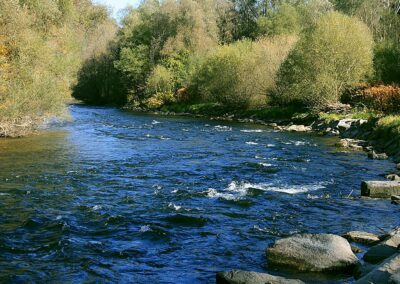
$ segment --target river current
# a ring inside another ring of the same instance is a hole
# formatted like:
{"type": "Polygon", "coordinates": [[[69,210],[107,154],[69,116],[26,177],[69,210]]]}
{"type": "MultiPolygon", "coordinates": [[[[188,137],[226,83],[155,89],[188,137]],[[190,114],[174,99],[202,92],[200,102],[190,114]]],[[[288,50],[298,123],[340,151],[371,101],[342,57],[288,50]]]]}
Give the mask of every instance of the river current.
{"type": "MultiPolygon", "coordinates": [[[[265,248],[275,240],[296,233],[329,233],[342,234],[351,230],[361,230],[379,233],[390,229],[400,221],[399,209],[385,200],[369,200],[360,198],[360,182],[367,179],[383,179],[377,176],[394,168],[390,161],[369,160],[363,152],[344,152],[334,147],[335,139],[306,134],[279,132],[260,125],[242,124],[191,118],[158,116],[132,113],[114,108],[93,107],[73,105],[70,109],[73,120],[67,123],[55,124],[39,134],[19,139],[0,139],[0,282],[140,283],[214,283],[216,271],[240,269],[276,273],[266,263],[265,248]]],[[[305,275],[298,275],[307,280],[318,279],[305,275]]]]}

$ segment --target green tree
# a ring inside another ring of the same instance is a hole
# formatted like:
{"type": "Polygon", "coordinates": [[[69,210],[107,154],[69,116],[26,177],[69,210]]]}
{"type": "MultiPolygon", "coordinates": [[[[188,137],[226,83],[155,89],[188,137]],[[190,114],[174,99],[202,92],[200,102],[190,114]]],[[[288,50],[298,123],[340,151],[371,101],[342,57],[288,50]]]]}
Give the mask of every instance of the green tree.
{"type": "Polygon", "coordinates": [[[278,89],[275,99],[281,103],[295,103],[315,107],[322,107],[338,101],[342,92],[346,86],[361,82],[371,75],[373,62],[373,41],[372,36],[367,26],[357,19],[335,12],[331,12],[320,18],[317,22],[315,28],[308,32],[289,56],[281,68],[279,76],[278,89]]]}

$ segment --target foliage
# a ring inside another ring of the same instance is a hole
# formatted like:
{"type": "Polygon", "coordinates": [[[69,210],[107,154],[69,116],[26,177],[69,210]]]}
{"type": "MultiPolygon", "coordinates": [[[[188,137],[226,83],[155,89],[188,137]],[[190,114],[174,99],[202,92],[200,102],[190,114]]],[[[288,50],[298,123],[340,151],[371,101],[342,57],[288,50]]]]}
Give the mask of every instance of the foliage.
{"type": "Polygon", "coordinates": [[[317,108],[325,106],[338,101],[342,92],[346,86],[355,84],[367,78],[372,73],[372,58],[373,40],[368,28],[359,20],[335,12],[331,12],[323,16],[317,21],[316,26],[307,33],[292,52],[282,66],[279,75],[278,90],[275,96],[276,101],[282,104],[295,103],[317,108]]]}
{"type": "Polygon", "coordinates": [[[385,83],[386,84],[400,83],[400,46],[392,41],[385,41],[378,44],[375,48],[375,52],[374,63],[376,75],[376,81],[385,83]]]}
{"type": "Polygon", "coordinates": [[[167,104],[176,102],[176,100],[174,94],[171,92],[166,92],[168,91],[164,92],[158,92],[154,94],[145,101],[145,105],[147,108],[154,109],[158,109],[164,105],[167,104]]]}
{"type": "Polygon", "coordinates": [[[362,85],[350,89],[345,92],[342,99],[344,102],[349,103],[356,106],[361,104],[369,109],[370,109],[382,112],[398,112],[400,103],[400,87],[396,86],[392,86],[378,85],[376,86],[362,85]]]}
{"type": "Polygon", "coordinates": [[[207,58],[205,60],[199,69],[194,75],[196,79],[193,82],[193,91],[198,93],[199,97],[204,101],[212,101],[235,107],[258,107],[267,104],[267,93],[271,91],[275,88],[275,82],[277,71],[281,63],[287,55],[291,47],[296,42],[296,37],[281,37],[263,38],[253,42],[247,40],[238,42],[234,44],[221,46],[207,58]]]}
{"type": "Polygon", "coordinates": [[[24,131],[37,121],[52,115],[60,115],[66,112],[65,101],[70,97],[70,88],[74,84],[79,67],[83,59],[94,50],[85,40],[93,40],[92,44],[100,43],[91,37],[97,33],[100,25],[104,24],[113,25],[107,18],[107,12],[103,7],[93,5],[89,0],[79,0],[75,1],[63,0],[58,1],[52,0],[39,1],[33,0],[8,0],[0,2],[0,75],[1,79],[0,94],[0,135],[10,135],[11,131],[15,135],[19,135],[17,131],[11,129],[18,126],[24,131]],[[97,18],[100,13],[103,17],[97,18]]]}

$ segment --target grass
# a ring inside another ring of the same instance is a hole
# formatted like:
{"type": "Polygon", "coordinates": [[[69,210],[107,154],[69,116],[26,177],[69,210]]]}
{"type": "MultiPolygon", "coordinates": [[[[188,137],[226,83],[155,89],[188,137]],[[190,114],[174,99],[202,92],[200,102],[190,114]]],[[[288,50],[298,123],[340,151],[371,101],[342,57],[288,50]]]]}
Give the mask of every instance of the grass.
{"type": "Polygon", "coordinates": [[[376,113],[372,111],[362,110],[363,111],[355,110],[350,111],[352,112],[340,114],[341,113],[322,113],[324,112],[319,113],[319,118],[324,120],[328,122],[336,120],[345,119],[363,119],[370,120],[379,117],[379,114],[376,113]]]}

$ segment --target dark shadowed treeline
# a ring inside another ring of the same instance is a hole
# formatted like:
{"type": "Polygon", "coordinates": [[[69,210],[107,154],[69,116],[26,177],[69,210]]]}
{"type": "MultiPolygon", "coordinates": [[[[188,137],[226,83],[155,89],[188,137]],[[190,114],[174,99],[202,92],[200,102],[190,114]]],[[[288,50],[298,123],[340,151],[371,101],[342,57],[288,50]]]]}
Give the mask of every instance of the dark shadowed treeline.
{"type": "Polygon", "coordinates": [[[90,0],[7,0],[0,3],[0,135],[15,136],[30,130],[31,126],[50,116],[64,114],[66,109],[65,102],[70,99],[71,87],[76,83],[77,73],[83,61],[103,52],[108,45],[116,30],[116,25],[110,20],[108,11],[103,7],[92,4],[90,0]]]}
{"type": "Polygon", "coordinates": [[[279,1],[231,0],[197,0],[167,1],[145,0],[138,8],[128,10],[116,37],[106,53],[88,60],[81,71],[78,83],[74,90],[74,96],[90,103],[104,103],[125,104],[156,109],[173,102],[190,103],[218,103],[231,108],[259,108],[271,104],[321,107],[338,102],[346,89],[362,83],[382,83],[387,84],[400,83],[400,53],[399,42],[400,18],[398,1],[338,0],[283,0],[279,1]]]}

